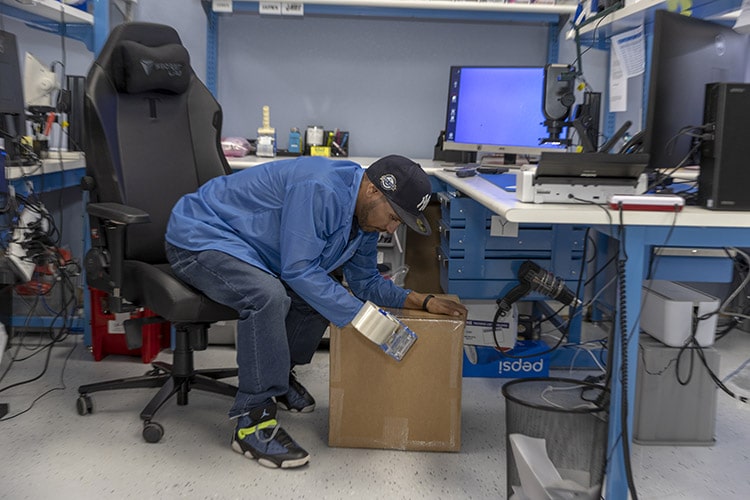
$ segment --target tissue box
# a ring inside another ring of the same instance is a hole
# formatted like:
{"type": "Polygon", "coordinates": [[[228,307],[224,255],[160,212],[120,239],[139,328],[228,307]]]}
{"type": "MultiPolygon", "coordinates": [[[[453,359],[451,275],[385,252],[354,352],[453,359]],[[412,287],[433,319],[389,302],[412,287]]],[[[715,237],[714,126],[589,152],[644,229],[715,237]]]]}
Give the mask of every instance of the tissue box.
{"type": "Polygon", "coordinates": [[[516,345],[518,326],[518,313],[515,303],[506,316],[498,319],[494,334],[492,330],[493,320],[498,308],[496,300],[466,300],[462,302],[466,305],[468,311],[464,336],[464,343],[468,345],[497,347],[511,349],[516,345]]]}
{"type": "Polygon", "coordinates": [[[390,310],[416,334],[419,338],[400,363],[386,355],[380,348],[350,326],[344,328],[330,327],[330,381],[329,446],[430,451],[460,451],[461,411],[462,355],[464,320],[415,310],[390,310]]]}

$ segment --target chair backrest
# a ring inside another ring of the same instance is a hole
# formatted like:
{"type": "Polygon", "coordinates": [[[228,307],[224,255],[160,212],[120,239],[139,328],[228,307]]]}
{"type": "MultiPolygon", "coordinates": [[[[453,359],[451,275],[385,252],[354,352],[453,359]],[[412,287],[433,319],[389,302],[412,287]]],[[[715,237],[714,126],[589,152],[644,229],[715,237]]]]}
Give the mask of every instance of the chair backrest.
{"type": "Polygon", "coordinates": [[[156,263],[165,262],[164,235],[172,207],[182,195],[192,192],[209,179],[231,172],[221,148],[222,111],[218,103],[192,70],[188,53],[175,30],[168,26],[149,23],[125,23],[114,28],[87,76],[84,108],[85,126],[84,150],[86,154],[86,173],[95,181],[90,201],[120,203],[138,208],[151,214],[151,223],[129,226],[126,236],[125,259],[156,263]]]}

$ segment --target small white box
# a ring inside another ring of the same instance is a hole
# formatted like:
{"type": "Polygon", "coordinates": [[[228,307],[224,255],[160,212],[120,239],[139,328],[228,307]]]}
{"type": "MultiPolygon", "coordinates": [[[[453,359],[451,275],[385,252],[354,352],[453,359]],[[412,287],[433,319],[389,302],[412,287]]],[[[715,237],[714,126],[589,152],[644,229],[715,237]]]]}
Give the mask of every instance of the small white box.
{"type": "Polygon", "coordinates": [[[493,321],[498,308],[496,300],[461,300],[468,310],[464,333],[464,345],[488,346],[512,349],[516,343],[517,331],[517,319],[518,315],[515,303],[505,317],[499,317],[494,336],[492,329],[493,321]]]}
{"type": "MultiPolygon", "coordinates": [[[[694,316],[699,317],[716,311],[719,307],[720,302],[717,298],[685,285],[670,281],[652,280],[644,284],[642,291],[642,306],[640,324],[642,330],[668,346],[675,347],[682,347],[688,340],[692,333],[694,316]]],[[[713,345],[715,338],[715,333],[717,322],[717,315],[713,314],[709,318],[698,321],[696,330],[695,339],[700,346],[705,347],[713,345]]]]}

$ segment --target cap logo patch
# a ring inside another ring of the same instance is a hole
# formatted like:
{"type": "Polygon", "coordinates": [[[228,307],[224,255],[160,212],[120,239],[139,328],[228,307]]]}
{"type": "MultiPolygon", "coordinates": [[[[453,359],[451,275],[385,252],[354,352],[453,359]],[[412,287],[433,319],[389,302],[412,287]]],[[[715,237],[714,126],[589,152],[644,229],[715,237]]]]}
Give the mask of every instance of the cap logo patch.
{"type": "Polygon", "coordinates": [[[428,204],[431,197],[431,193],[427,193],[418,204],[417,208],[420,212],[425,210],[428,204]]]}
{"type": "Polygon", "coordinates": [[[397,187],[396,179],[393,174],[386,174],[382,176],[381,175],[380,179],[380,184],[383,189],[390,191],[396,191],[397,187]]]}

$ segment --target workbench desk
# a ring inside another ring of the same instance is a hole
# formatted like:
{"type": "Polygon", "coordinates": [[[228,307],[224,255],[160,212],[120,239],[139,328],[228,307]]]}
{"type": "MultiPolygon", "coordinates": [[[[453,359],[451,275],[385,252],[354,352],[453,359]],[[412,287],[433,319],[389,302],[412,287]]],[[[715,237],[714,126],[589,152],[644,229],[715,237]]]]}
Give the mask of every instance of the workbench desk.
{"type": "MultiPolygon", "coordinates": [[[[626,332],[616,327],[616,340],[613,346],[613,364],[609,368],[620,382],[612,384],[608,438],[608,461],[605,490],[609,500],[627,499],[628,495],[622,439],[622,422],[619,417],[622,400],[627,401],[628,411],[626,423],[629,443],[632,439],[634,394],[637,363],[639,318],[641,306],[641,289],[647,262],[654,246],[665,247],[717,248],[750,246],[750,212],[711,211],[698,207],[686,207],[679,213],[663,212],[626,211],[622,213],[623,234],[619,234],[620,212],[597,206],[580,204],[542,204],[522,203],[516,200],[514,193],[504,190],[481,176],[461,178],[450,172],[435,170],[432,175],[480,203],[499,216],[500,222],[525,223],[583,224],[619,242],[627,257],[624,267],[625,277],[624,293],[627,310],[626,332]],[[621,371],[623,360],[627,360],[626,382],[622,384],[621,371]],[[623,334],[627,340],[623,351],[623,334]]],[[[684,281],[691,281],[692,268],[686,267],[684,271],[684,281]]]]}

